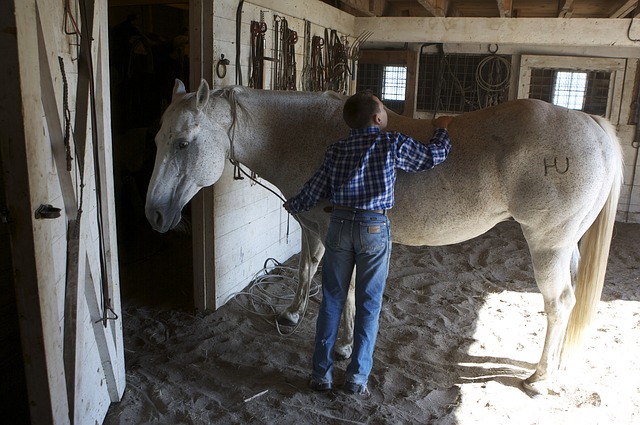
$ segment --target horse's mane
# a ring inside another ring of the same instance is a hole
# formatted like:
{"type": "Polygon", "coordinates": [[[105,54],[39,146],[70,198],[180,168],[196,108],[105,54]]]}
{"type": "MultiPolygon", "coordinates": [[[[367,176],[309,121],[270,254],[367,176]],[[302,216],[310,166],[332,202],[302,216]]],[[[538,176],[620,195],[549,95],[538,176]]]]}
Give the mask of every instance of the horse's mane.
{"type": "Polygon", "coordinates": [[[244,113],[246,117],[250,118],[250,114],[246,114],[246,109],[242,102],[239,99],[240,95],[247,94],[246,88],[242,86],[228,86],[223,88],[214,90],[212,94],[215,97],[220,97],[225,99],[229,102],[232,119],[232,123],[228,133],[233,133],[238,120],[238,110],[244,113]]]}
{"type": "Polygon", "coordinates": [[[212,97],[222,98],[228,101],[232,120],[231,124],[227,132],[230,140],[231,159],[235,157],[234,150],[234,145],[235,131],[238,120],[238,111],[241,111],[246,119],[251,120],[251,114],[246,113],[246,109],[242,102],[239,99],[240,95],[247,94],[246,88],[242,86],[228,86],[223,88],[214,90],[212,93],[212,97]]]}

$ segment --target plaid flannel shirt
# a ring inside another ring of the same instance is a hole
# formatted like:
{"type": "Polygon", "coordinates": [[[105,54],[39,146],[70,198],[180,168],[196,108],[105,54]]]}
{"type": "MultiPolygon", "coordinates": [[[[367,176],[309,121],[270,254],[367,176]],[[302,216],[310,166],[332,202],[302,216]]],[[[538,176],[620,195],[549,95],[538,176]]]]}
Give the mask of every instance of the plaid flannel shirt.
{"type": "Polygon", "coordinates": [[[377,126],[359,129],[351,129],[348,137],[330,146],[325,153],[323,164],[305,184],[299,194],[289,200],[290,211],[294,213],[304,212],[312,208],[319,200],[328,199],[332,204],[368,210],[391,209],[394,204],[394,186],[396,179],[396,168],[409,172],[418,172],[430,169],[444,161],[447,157],[451,148],[448,130],[440,128],[435,130],[433,137],[428,145],[424,145],[408,136],[395,132],[382,132],[377,126]]]}

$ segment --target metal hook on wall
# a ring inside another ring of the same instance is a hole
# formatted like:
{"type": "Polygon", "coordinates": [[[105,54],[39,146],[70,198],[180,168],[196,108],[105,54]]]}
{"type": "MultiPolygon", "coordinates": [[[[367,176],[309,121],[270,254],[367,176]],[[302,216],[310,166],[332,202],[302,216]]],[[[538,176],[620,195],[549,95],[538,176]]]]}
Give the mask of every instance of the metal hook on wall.
{"type": "Polygon", "coordinates": [[[225,77],[227,72],[226,66],[230,64],[229,60],[225,58],[224,54],[221,54],[221,56],[216,65],[216,75],[221,79],[225,77]]]}

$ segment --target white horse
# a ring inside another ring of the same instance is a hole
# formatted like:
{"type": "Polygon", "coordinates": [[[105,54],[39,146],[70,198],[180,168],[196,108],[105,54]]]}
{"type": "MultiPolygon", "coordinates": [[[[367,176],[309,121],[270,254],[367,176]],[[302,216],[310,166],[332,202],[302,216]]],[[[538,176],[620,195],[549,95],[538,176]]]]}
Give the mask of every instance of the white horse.
{"type": "MultiPolygon", "coordinates": [[[[547,392],[548,379],[585,335],[600,298],[623,172],[621,149],[612,126],[602,118],[532,100],[519,100],[455,117],[449,128],[453,149],[447,161],[429,172],[413,174],[398,173],[395,207],[389,211],[394,242],[409,245],[441,245],[458,243],[481,235],[503,220],[514,219],[520,224],[530,250],[536,283],[543,297],[548,324],[542,355],[534,373],[524,381],[524,389],[533,396],[547,392]]],[[[344,98],[331,93],[279,92],[233,87],[212,91],[203,79],[196,93],[185,93],[184,85],[176,80],[172,102],[163,116],[161,128],[156,137],[157,157],[147,196],[146,215],[153,228],[164,233],[179,223],[182,208],[201,188],[217,182],[228,159],[242,163],[278,188],[287,199],[296,193],[321,163],[326,147],[349,132],[341,117],[344,98]]],[[[278,319],[295,325],[306,306],[309,285],[324,252],[323,243],[330,219],[322,204],[296,217],[303,229],[298,291],[293,302],[278,319]]],[[[389,112],[389,127],[425,141],[432,137],[432,121],[411,119],[389,112]]],[[[353,296],[345,307],[343,342],[336,350],[349,357],[353,318],[353,296]]]]}

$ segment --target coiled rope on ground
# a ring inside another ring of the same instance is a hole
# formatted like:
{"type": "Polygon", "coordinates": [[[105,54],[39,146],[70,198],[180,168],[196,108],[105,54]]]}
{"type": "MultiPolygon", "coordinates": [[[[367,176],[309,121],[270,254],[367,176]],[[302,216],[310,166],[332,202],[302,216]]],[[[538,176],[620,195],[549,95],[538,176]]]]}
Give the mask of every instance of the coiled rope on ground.
{"type": "MultiPolygon", "coordinates": [[[[242,291],[232,294],[229,299],[234,301],[244,310],[262,318],[268,323],[272,323],[275,319],[275,325],[280,335],[289,335],[296,331],[297,326],[291,331],[286,333],[282,332],[277,321],[278,315],[291,304],[294,299],[298,283],[298,267],[283,264],[272,258],[268,258],[265,262],[263,268],[254,274],[248,286],[242,291]]],[[[308,299],[320,293],[321,284],[317,276],[312,278],[310,285],[308,299]]],[[[298,326],[302,321],[304,314],[302,314],[298,326]]]]}

